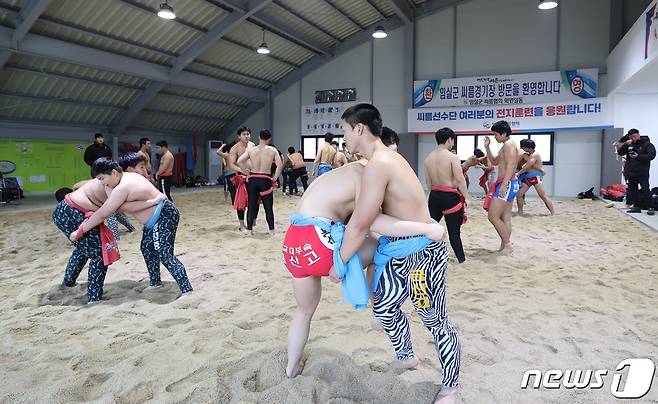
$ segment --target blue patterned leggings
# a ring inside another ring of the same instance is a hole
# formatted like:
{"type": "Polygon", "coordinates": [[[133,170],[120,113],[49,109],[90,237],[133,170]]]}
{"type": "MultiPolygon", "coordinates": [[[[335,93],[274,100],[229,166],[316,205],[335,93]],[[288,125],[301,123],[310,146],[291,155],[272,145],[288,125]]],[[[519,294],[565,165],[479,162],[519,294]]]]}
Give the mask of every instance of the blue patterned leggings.
{"type": "Polygon", "coordinates": [[[448,258],[446,246],[443,242],[435,242],[428,245],[424,250],[401,259],[392,259],[387,265],[381,277],[374,297],[373,310],[375,315],[381,322],[394,348],[398,360],[405,361],[415,356],[412,348],[409,322],[401,310],[402,303],[409,297],[420,319],[433,336],[437,353],[443,368],[443,386],[456,387],[458,383],[461,347],[457,332],[448,319],[445,304],[446,285],[445,280],[448,258]]]}
{"type": "MultiPolygon", "coordinates": [[[[103,265],[100,236],[98,227],[86,232],[82,238],[74,243],[75,248],[69,259],[65,272],[63,284],[67,286],[74,286],[78,277],[87,261],[90,260],[88,273],[87,297],[89,302],[101,300],[103,293],[103,285],[107,270],[107,266],[103,265]]],[[[53,213],[53,221],[58,228],[63,232],[68,239],[71,232],[75,231],[84,220],[84,215],[79,211],[69,206],[65,201],[61,201],[57,206],[53,213]]]]}
{"type": "Polygon", "coordinates": [[[165,266],[176,281],[182,293],[189,292],[193,290],[186,273],[186,269],[174,254],[174,245],[177,228],[179,220],[179,212],[171,201],[165,201],[158,220],[152,228],[144,228],[141,244],[141,249],[149,274],[151,286],[157,286],[161,285],[160,269],[160,262],[165,266]]]}

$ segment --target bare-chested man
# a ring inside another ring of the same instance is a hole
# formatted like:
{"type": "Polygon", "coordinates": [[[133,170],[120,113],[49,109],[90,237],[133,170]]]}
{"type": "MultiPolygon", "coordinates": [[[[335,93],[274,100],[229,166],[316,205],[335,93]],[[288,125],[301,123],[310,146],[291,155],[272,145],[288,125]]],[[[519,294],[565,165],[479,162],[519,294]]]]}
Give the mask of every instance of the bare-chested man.
{"type": "Polygon", "coordinates": [[[497,142],[503,144],[497,155],[493,154],[490,148],[490,137],[485,137],[484,143],[488,159],[498,167],[498,178],[492,187],[485,200],[484,209],[488,211],[488,218],[502,240],[498,251],[511,251],[512,247],[510,241],[512,229],[512,203],[519,190],[519,181],[514,173],[519,153],[515,143],[510,138],[512,131],[507,121],[498,121],[490,128],[497,142]]]}
{"type": "Polygon", "coordinates": [[[399,146],[400,142],[400,139],[397,133],[393,129],[386,127],[382,127],[382,134],[381,139],[384,144],[385,145],[395,151],[398,151],[399,146]]]}
{"type": "Polygon", "coordinates": [[[115,211],[121,209],[135,217],[138,221],[144,225],[141,249],[149,274],[150,286],[156,288],[162,285],[160,275],[160,262],[166,267],[179,286],[182,295],[193,290],[183,265],[174,254],[174,243],[180,215],[173,203],[169,200],[160,200],[156,206],[145,207],[133,204],[137,202],[156,200],[160,197],[159,191],[144,177],[137,173],[128,172],[124,173],[118,163],[108,159],[103,158],[96,161],[92,167],[92,174],[105,188],[109,195],[100,208],[87,220],[82,223],[77,230],[71,231],[70,238],[73,241],[80,239],[87,232],[93,229],[115,211]]]}
{"type": "Polygon", "coordinates": [[[263,205],[265,212],[270,234],[274,235],[273,188],[279,176],[283,170],[283,166],[281,158],[277,149],[269,145],[272,135],[269,130],[262,130],[259,135],[259,145],[249,149],[241,155],[237,162],[239,166],[249,161],[251,162],[251,170],[248,177],[248,183],[247,187],[248,197],[247,226],[244,232],[247,234],[252,234],[253,225],[258,213],[259,207],[259,200],[262,200],[263,205]],[[271,176],[271,168],[273,163],[277,164],[274,177],[271,176]]]}
{"type": "MultiPolygon", "coordinates": [[[[443,387],[436,397],[438,403],[454,403],[456,399],[460,358],[460,345],[457,331],[449,321],[445,306],[446,286],[445,282],[448,258],[445,242],[434,242],[422,236],[408,238],[393,238],[381,237],[375,260],[377,264],[373,285],[375,289],[373,311],[387,333],[396,353],[398,366],[409,368],[416,366],[419,362],[412,348],[409,322],[400,309],[407,295],[422,321],[434,337],[435,345],[443,370],[443,387]]],[[[374,220],[380,212],[402,220],[426,223],[431,221],[423,188],[413,170],[403,156],[384,145],[380,139],[382,124],[381,115],[375,107],[369,104],[359,104],[345,110],[342,116],[341,124],[348,149],[362,154],[369,161],[362,172],[361,191],[358,196],[353,214],[346,229],[340,254],[344,263],[360,249],[374,220]]],[[[332,268],[330,278],[336,282],[339,278],[337,272],[332,268]]]]}
{"type": "Polygon", "coordinates": [[[336,141],[332,141],[331,144],[334,148],[335,151],[336,149],[336,154],[332,165],[334,169],[337,168],[341,167],[347,164],[348,162],[347,158],[344,153],[339,150],[339,143],[336,141]]]}
{"type": "Polygon", "coordinates": [[[173,154],[169,151],[167,141],[162,140],[155,144],[158,146],[158,150],[161,156],[157,173],[156,172],[155,178],[158,183],[158,187],[161,192],[165,194],[170,201],[173,201],[170,192],[173,181],[174,159],[173,154]]]}
{"type": "Polygon", "coordinates": [[[227,203],[232,202],[231,197],[229,190],[229,178],[236,173],[228,170],[229,153],[231,149],[238,141],[233,141],[229,143],[224,143],[218,148],[216,152],[218,156],[222,159],[222,170],[224,182],[224,196],[227,203]]]}
{"type": "Polygon", "coordinates": [[[465,207],[470,205],[470,198],[459,157],[453,154],[451,150],[456,142],[456,134],[450,128],[443,128],[436,132],[435,137],[438,147],[424,160],[424,170],[426,182],[430,192],[428,202],[429,213],[438,223],[445,214],[450,243],[459,263],[463,263],[465,259],[460,233],[461,226],[465,221],[465,207]]]}
{"type": "Polygon", "coordinates": [[[517,174],[522,184],[520,189],[516,197],[519,214],[523,214],[524,196],[531,186],[534,186],[537,193],[549,211],[552,216],[555,212],[552,202],[543,188],[542,184],[545,173],[541,156],[535,149],[535,142],[530,139],[524,139],[520,141],[520,146],[523,151],[520,155],[519,161],[524,163],[517,174]]]}
{"type": "Polygon", "coordinates": [[[324,137],[325,142],[318,148],[316,156],[314,161],[312,170],[311,175],[318,177],[332,169],[334,160],[336,153],[336,149],[331,145],[334,135],[331,133],[326,133],[324,137]]]}
{"type": "Polygon", "coordinates": [[[296,151],[294,147],[290,146],[288,149],[288,154],[287,159],[290,163],[292,167],[292,171],[289,175],[289,195],[291,195],[294,188],[294,193],[297,194],[298,193],[297,186],[297,178],[301,179],[304,191],[306,191],[308,187],[308,174],[304,160],[303,155],[298,151],[296,151]]]}
{"type": "Polygon", "coordinates": [[[146,178],[151,179],[152,169],[150,152],[151,146],[151,142],[149,138],[144,137],[140,139],[140,148],[138,153],[143,156],[144,160],[144,164],[148,177],[146,178]]]}
{"type": "MultiPolygon", "coordinates": [[[[327,276],[333,264],[333,255],[338,252],[330,233],[342,230],[345,222],[354,209],[355,201],[360,191],[362,173],[366,162],[354,162],[332,171],[314,181],[301,199],[291,219],[291,223],[283,242],[283,251],[284,262],[293,277],[292,281],[297,307],[290,324],[288,340],[288,364],[286,372],[289,377],[296,377],[301,370],[299,364],[300,359],[309,334],[311,320],[321,297],[321,277],[327,276]]],[[[372,224],[371,231],[391,236],[408,236],[423,234],[438,241],[442,239],[445,231],[440,225],[401,221],[389,216],[379,215],[372,224]]],[[[371,261],[378,242],[371,237],[358,252],[362,266],[368,265],[371,261]]]]}
{"type": "Polygon", "coordinates": [[[240,228],[242,230],[246,229],[245,218],[246,202],[239,198],[236,202],[236,196],[238,188],[242,188],[242,192],[246,193],[246,177],[242,169],[238,165],[236,161],[250,148],[255,146],[250,140],[251,136],[251,129],[245,126],[237,129],[238,142],[230,149],[227,161],[226,171],[223,173],[227,182],[232,204],[236,210],[240,228]]]}
{"type": "MultiPolygon", "coordinates": [[[[63,285],[67,287],[73,287],[86,262],[90,260],[88,275],[87,294],[88,304],[101,300],[103,293],[103,285],[108,265],[114,261],[115,257],[104,257],[103,251],[104,247],[109,247],[110,251],[118,255],[118,251],[113,240],[104,238],[105,243],[101,242],[100,230],[104,226],[100,220],[94,228],[88,228],[87,233],[74,243],[75,248],[70,257],[65,272],[63,285]]],[[[76,232],[85,219],[85,215],[98,210],[107,199],[105,187],[100,181],[94,178],[83,183],[75,191],[61,189],[58,198],[59,202],[53,213],[53,222],[68,238],[72,232],[76,232]]],[[[131,211],[136,210],[146,209],[155,205],[157,200],[143,202],[139,201],[124,204],[123,208],[131,211]]],[[[151,188],[156,189],[149,182],[151,188]]]]}

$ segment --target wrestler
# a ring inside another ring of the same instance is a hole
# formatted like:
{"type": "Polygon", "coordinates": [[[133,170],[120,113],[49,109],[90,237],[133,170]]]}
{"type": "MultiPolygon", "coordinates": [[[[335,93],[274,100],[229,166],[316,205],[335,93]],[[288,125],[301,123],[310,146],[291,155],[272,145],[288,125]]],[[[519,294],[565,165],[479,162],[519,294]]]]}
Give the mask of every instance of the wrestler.
{"type": "Polygon", "coordinates": [[[331,133],[326,133],[324,137],[325,142],[318,148],[316,156],[314,161],[312,170],[311,175],[318,177],[331,170],[336,152],[335,148],[331,145],[334,135],[331,133]]]}
{"type": "Polygon", "coordinates": [[[334,149],[336,152],[333,163],[332,165],[334,169],[337,168],[341,167],[348,163],[348,162],[347,158],[344,153],[339,150],[339,143],[336,141],[332,141],[331,144],[334,149]]]}
{"type": "MultiPolygon", "coordinates": [[[[101,300],[103,293],[103,285],[108,266],[119,258],[118,250],[111,231],[104,225],[101,220],[93,227],[88,228],[88,232],[74,242],[75,247],[68,261],[65,271],[63,285],[67,287],[74,287],[77,279],[85,264],[89,261],[87,292],[88,303],[93,303],[101,300]]],[[[64,187],[56,192],[58,203],[52,215],[54,224],[68,237],[79,228],[87,216],[100,208],[107,199],[105,188],[101,182],[95,178],[80,184],[76,191],[64,187]]],[[[156,204],[155,200],[141,202],[133,202],[125,204],[124,208],[135,210],[145,209],[156,204]]]]}
{"type": "Polygon", "coordinates": [[[524,162],[517,174],[519,180],[522,184],[516,198],[518,210],[519,214],[523,215],[524,200],[524,196],[531,186],[534,186],[537,193],[549,211],[551,216],[555,214],[554,205],[543,188],[543,179],[545,172],[540,154],[535,149],[535,142],[530,139],[524,139],[520,141],[520,146],[523,151],[520,156],[520,160],[524,162]]]}
{"type": "Polygon", "coordinates": [[[297,194],[297,178],[301,179],[304,191],[306,191],[308,187],[308,174],[304,160],[302,154],[298,151],[296,151],[294,147],[290,146],[288,149],[288,153],[287,160],[291,162],[292,168],[292,172],[289,178],[289,195],[292,195],[292,191],[294,187],[294,193],[297,194]]]}
{"type": "Polygon", "coordinates": [[[118,163],[102,157],[92,165],[92,175],[104,185],[109,195],[107,199],[93,215],[70,234],[70,239],[74,241],[84,236],[84,234],[94,228],[117,209],[121,209],[134,216],[138,221],[144,225],[141,245],[141,249],[149,274],[151,288],[161,286],[160,269],[160,262],[166,267],[179,286],[182,295],[193,290],[186,273],[185,267],[174,254],[174,243],[179,220],[179,212],[170,200],[160,200],[157,205],[146,208],[142,206],[135,206],[132,202],[153,200],[162,197],[160,192],[144,177],[140,174],[128,172],[124,173],[118,163]]]}
{"type": "MultiPolygon", "coordinates": [[[[283,251],[284,263],[293,277],[292,281],[297,307],[290,324],[288,343],[288,363],[286,372],[289,377],[295,377],[299,372],[299,361],[308,338],[311,320],[321,297],[321,276],[328,276],[334,260],[334,253],[338,253],[333,236],[340,232],[354,208],[355,200],[361,188],[361,178],[365,162],[355,162],[331,171],[314,181],[302,197],[294,212],[283,242],[283,251]]],[[[439,240],[444,236],[444,230],[439,224],[404,222],[380,214],[371,226],[371,230],[383,234],[399,236],[425,234],[439,240]]],[[[377,242],[370,238],[359,253],[361,264],[357,269],[363,278],[362,269],[371,261],[377,242]]],[[[367,285],[364,284],[365,294],[361,303],[367,303],[368,297],[367,285]]]]}
{"type": "Polygon", "coordinates": [[[512,133],[509,124],[505,121],[498,121],[490,128],[497,142],[504,145],[495,157],[490,148],[490,137],[485,137],[484,142],[487,158],[498,167],[498,178],[486,196],[483,207],[488,211],[488,219],[492,224],[502,240],[498,251],[512,251],[510,240],[512,231],[512,202],[519,190],[519,182],[514,172],[518,159],[518,150],[514,142],[509,140],[512,133]]]}
{"type": "Polygon", "coordinates": [[[424,162],[425,179],[430,190],[428,206],[431,217],[438,222],[445,216],[450,243],[459,263],[463,263],[465,259],[460,233],[461,225],[466,222],[465,208],[470,204],[470,198],[459,157],[450,152],[456,141],[456,135],[450,128],[443,128],[434,133],[438,147],[428,155],[424,162]]]}
{"type": "Polygon", "coordinates": [[[237,162],[239,157],[243,155],[249,148],[254,147],[254,144],[250,141],[251,135],[251,129],[245,126],[237,129],[238,141],[234,146],[230,148],[228,157],[226,170],[224,174],[228,187],[232,203],[237,212],[240,230],[244,230],[246,226],[245,221],[246,199],[246,178],[244,175],[243,169],[238,166],[237,162]]]}
{"type": "Polygon", "coordinates": [[[259,135],[259,142],[258,146],[247,149],[245,153],[237,160],[238,166],[251,161],[251,171],[248,176],[248,183],[247,188],[248,200],[247,223],[245,234],[253,234],[252,229],[259,210],[259,200],[262,200],[263,205],[265,212],[270,234],[274,236],[273,186],[274,187],[276,180],[283,170],[283,166],[280,155],[276,149],[269,145],[272,135],[269,130],[262,130],[259,135]],[[277,165],[274,177],[269,174],[273,163],[277,165]]]}
{"type": "MultiPolygon", "coordinates": [[[[422,236],[408,238],[381,237],[374,260],[377,266],[372,287],[375,291],[373,306],[374,314],[381,322],[394,348],[399,366],[409,368],[414,367],[419,363],[412,348],[409,323],[400,308],[408,295],[413,305],[421,320],[433,336],[437,353],[443,369],[443,385],[437,396],[436,403],[454,403],[456,399],[460,358],[460,345],[457,332],[448,319],[445,303],[446,289],[447,250],[444,242],[435,242],[422,236]]],[[[431,221],[424,191],[415,173],[403,156],[384,145],[380,139],[382,124],[381,115],[375,107],[369,104],[358,104],[345,110],[341,118],[341,124],[348,149],[362,154],[369,161],[362,172],[361,191],[357,198],[353,214],[346,228],[340,253],[342,262],[347,262],[361,247],[374,220],[380,212],[401,220],[427,223],[431,221]]],[[[330,272],[330,278],[335,281],[340,280],[340,275],[334,266],[330,272]]]]}

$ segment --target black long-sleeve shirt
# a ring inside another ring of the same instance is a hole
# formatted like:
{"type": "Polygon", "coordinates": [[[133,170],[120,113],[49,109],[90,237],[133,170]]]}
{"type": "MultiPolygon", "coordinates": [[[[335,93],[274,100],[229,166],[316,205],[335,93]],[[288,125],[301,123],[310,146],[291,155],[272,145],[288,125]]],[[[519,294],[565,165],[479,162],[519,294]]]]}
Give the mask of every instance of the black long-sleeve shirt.
{"type": "Polygon", "coordinates": [[[109,146],[103,143],[103,144],[94,143],[86,148],[84,155],[84,161],[91,167],[94,162],[99,158],[103,157],[112,158],[112,152],[109,146]]]}
{"type": "Polygon", "coordinates": [[[629,145],[625,143],[618,148],[618,154],[622,156],[626,155],[627,157],[625,167],[625,172],[626,176],[638,177],[647,176],[649,175],[650,163],[656,156],[656,150],[654,146],[650,141],[649,136],[642,136],[638,141],[629,145]],[[628,155],[630,146],[633,152],[637,153],[637,157],[633,158],[628,155]]]}

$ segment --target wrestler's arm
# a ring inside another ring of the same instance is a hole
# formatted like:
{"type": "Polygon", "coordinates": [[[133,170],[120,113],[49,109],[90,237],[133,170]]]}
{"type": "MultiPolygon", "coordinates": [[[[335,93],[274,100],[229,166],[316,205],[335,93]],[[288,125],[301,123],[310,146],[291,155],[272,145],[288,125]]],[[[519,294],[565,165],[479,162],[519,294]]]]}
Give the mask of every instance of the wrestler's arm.
{"type": "Polygon", "coordinates": [[[279,178],[279,177],[283,171],[284,167],[283,163],[282,162],[281,157],[275,148],[275,159],[274,159],[276,166],[277,167],[275,172],[274,179],[279,178]]]}
{"type": "Polygon", "coordinates": [[[161,201],[168,199],[165,194],[159,193],[157,197],[144,201],[128,201],[121,205],[121,209],[130,212],[134,212],[144,210],[151,207],[157,205],[161,201]]]}
{"type": "Polygon", "coordinates": [[[372,224],[379,213],[383,202],[388,181],[388,177],[382,174],[387,172],[387,165],[378,161],[370,161],[368,165],[364,168],[361,181],[361,189],[355,207],[353,214],[346,228],[340,253],[343,262],[347,262],[358,250],[365,239],[372,224]]]}
{"type": "Polygon", "coordinates": [[[499,163],[498,162],[499,157],[498,155],[494,156],[490,148],[490,139],[489,137],[485,137],[484,143],[487,157],[494,165],[499,163]]]}
{"type": "Polygon", "coordinates": [[[127,187],[122,187],[119,185],[113,190],[105,202],[91,217],[82,224],[83,232],[86,232],[94,228],[103,222],[108,217],[120,208],[125,202],[129,193],[127,187]]]}
{"type": "Polygon", "coordinates": [[[316,154],[316,156],[314,160],[312,169],[311,174],[313,176],[315,176],[316,170],[320,160],[322,153],[324,149],[323,148],[324,145],[321,145],[316,154]]]}
{"type": "Polygon", "coordinates": [[[468,188],[465,176],[462,170],[462,166],[461,166],[459,157],[454,156],[453,160],[451,163],[453,178],[456,178],[457,187],[463,197],[464,197],[466,206],[470,205],[470,197],[468,192],[468,188]]]}
{"type": "Polygon", "coordinates": [[[517,173],[521,174],[519,173],[529,172],[536,165],[538,160],[536,154],[533,154],[528,160],[522,167],[520,171],[517,173]]]}
{"type": "Polygon", "coordinates": [[[439,223],[425,223],[401,220],[397,218],[384,214],[379,213],[370,227],[371,231],[379,234],[394,237],[407,237],[411,236],[424,235],[436,241],[440,241],[445,234],[445,229],[439,223]]]}
{"type": "Polygon", "coordinates": [[[243,173],[247,173],[249,171],[246,166],[242,167],[250,160],[250,150],[247,150],[237,159],[236,164],[239,168],[239,172],[243,173]]]}

